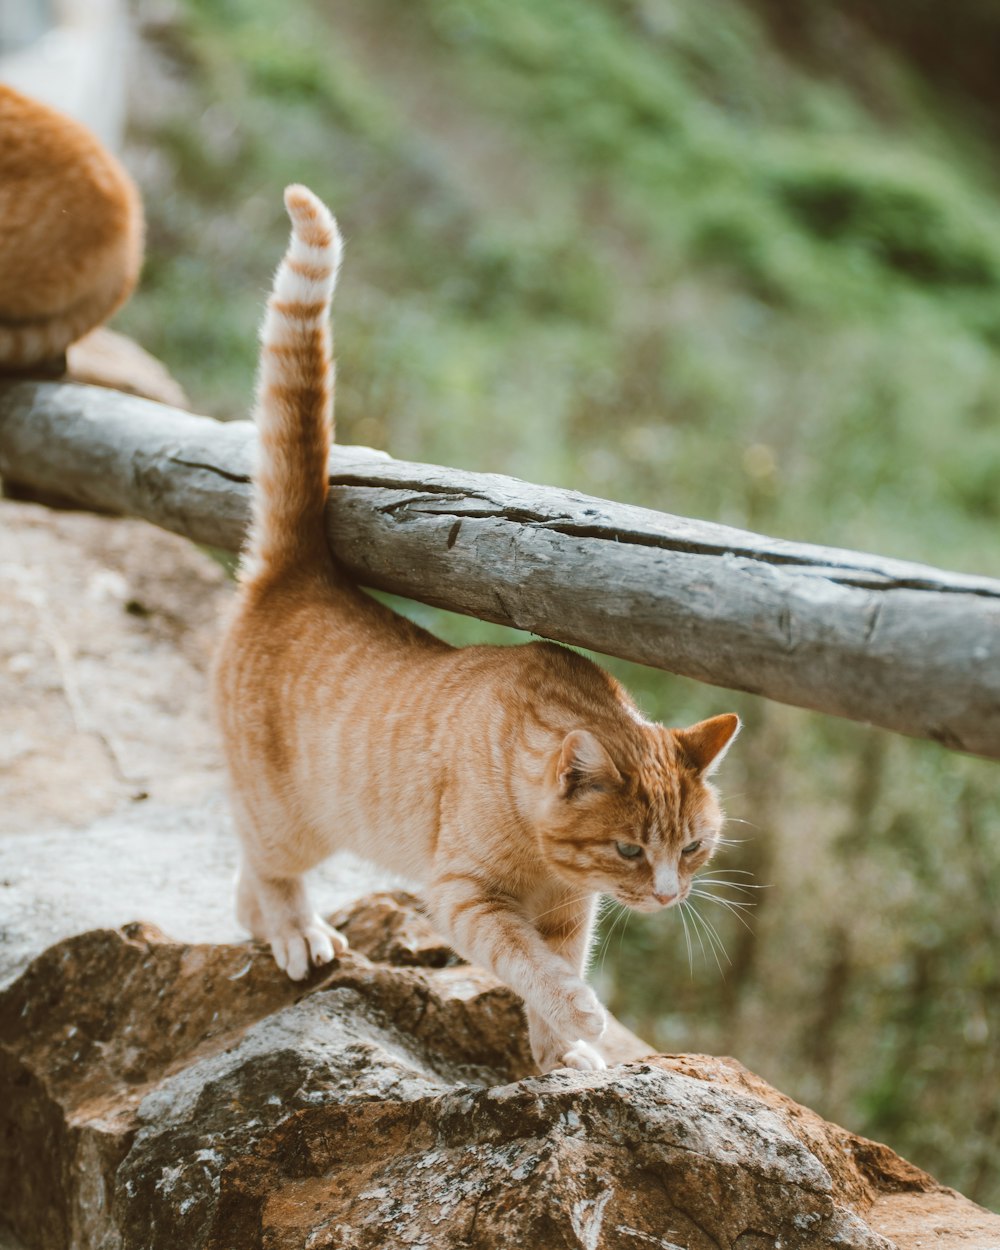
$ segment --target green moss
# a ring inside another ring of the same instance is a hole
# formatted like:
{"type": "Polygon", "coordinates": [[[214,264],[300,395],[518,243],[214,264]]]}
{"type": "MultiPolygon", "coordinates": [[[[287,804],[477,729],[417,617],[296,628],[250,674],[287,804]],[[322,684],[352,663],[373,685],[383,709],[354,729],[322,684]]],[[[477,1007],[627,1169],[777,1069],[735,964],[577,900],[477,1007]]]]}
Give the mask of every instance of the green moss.
{"type": "Polygon", "coordinates": [[[1000,274],[1000,229],[978,208],[973,194],[943,165],[908,154],[901,160],[860,142],[810,152],[803,150],[770,173],[769,181],[794,220],[815,237],[836,245],[837,251],[857,248],[876,263],[921,284],[996,288],[1000,274]]]}

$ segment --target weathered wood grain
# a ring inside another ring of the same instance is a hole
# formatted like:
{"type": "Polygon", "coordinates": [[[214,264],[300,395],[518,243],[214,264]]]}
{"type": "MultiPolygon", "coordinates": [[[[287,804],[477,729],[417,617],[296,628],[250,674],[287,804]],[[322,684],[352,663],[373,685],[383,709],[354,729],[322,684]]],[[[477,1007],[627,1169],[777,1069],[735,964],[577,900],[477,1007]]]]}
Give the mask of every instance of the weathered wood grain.
{"type": "MultiPolygon", "coordinates": [[[[335,553],[364,584],[709,682],[934,740],[954,748],[1000,759],[1000,582],[854,552],[795,543],[501,477],[396,461],[364,449],[340,447],[330,463],[329,537],[335,553]]],[[[142,518],[203,543],[236,550],[247,525],[254,430],[247,421],[224,424],[105,390],[62,384],[21,382],[0,385],[0,474],[38,489],[63,494],[83,504],[142,518]]]]}

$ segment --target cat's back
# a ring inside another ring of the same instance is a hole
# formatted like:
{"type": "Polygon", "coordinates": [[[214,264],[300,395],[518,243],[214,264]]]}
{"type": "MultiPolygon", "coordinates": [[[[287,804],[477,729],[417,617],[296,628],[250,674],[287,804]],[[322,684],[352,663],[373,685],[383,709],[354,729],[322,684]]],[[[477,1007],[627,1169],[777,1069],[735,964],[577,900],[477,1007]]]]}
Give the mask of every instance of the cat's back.
{"type": "Polygon", "coordinates": [[[0,83],[0,331],[0,364],[23,366],[61,354],[70,343],[109,316],[132,291],[142,262],[143,218],[139,193],[122,165],[85,126],[0,83]]]}
{"type": "Polygon", "coordinates": [[[520,713],[551,711],[560,724],[602,714],[608,710],[634,712],[634,706],[617,680],[587,657],[567,647],[541,640],[513,646],[481,645],[454,647],[362,591],[349,576],[331,562],[329,569],[312,569],[253,580],[242,586],[217,655],[218,671],[266,684],[266,672],[273,673],[276,684],[283,672],[308,670],[321,686],[326,676],[341,683],[345,667],[352,682],[385,691],[401,682],[411,703],[431,688],[448,720],[475,718],[487,706],[517,717],[520,713]]]}

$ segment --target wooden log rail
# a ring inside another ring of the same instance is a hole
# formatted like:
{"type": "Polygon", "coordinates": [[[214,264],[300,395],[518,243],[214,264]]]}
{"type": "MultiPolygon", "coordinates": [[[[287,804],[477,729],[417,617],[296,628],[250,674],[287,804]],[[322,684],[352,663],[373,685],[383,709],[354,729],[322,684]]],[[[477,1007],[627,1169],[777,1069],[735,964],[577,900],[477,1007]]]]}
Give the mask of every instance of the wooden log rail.
{"type": "MultiPolygon", "coordinates": [[[[938,741],[953,748],[1000,759],[1000,581],[844,550],[795,543],[498,476],[397,461],[366,449],[338,447],[330,462],[329,541],[338,558],[366,585],[711,683],[938,741]]],[[[20,382],[0,384],[0,475],[88,506],[147,520],[198,542],[236,550],[247,526],[254,431],[250,422],[222,423],[114,392],[69,384],[20,382]]]]}

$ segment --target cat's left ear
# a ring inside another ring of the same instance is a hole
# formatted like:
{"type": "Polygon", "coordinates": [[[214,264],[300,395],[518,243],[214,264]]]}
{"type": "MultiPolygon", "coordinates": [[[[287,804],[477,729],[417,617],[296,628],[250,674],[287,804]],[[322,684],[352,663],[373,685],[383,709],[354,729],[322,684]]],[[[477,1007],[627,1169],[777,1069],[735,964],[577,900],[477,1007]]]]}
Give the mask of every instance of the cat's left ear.
{"type": "Polygon", "coordinates": [[[556,778],[559,795],[565,799],[582,792],[597,792],[610,789],[620,784],[622,780],[621,774],[604,746],[592,732],[579,728],[567,734],[562,744],[556,763],[556,778]]]}
{"type": "Polygon", "coordinates": [[[712,774],[721,763],[729,747],[737,735],[741,726],[740,718],[735,714],[729,713],[710,718],[687,728],[673,731],[677,743],[688,762],[698,772],[707,776],[712,774]]]}

